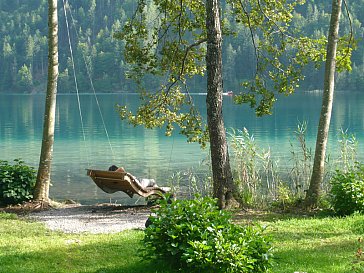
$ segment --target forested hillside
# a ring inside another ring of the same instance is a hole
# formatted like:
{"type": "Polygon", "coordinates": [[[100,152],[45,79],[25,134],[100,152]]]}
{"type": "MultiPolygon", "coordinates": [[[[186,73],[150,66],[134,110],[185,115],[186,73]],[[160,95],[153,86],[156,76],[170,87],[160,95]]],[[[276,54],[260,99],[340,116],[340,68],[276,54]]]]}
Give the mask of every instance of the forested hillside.
{"type": "MultiPolygon", "coordinates": [[[[128,16],[132,15],[136,7],[136,0],[117,1],[113,0],[69,0],[71,13],[67,13],[70,34],[78,85],[80,92],[91,92],[90,77],[97,92],[133,92],[133,83],[125,77],[129,66],[123,61],[123,42],[113,38],[113,34],[121,29],[128,16]]],[[[15,1],[0,1],[0,19],[1,25],[0,42],[0,93],[21,93],[44,92],[47,72],[47,0],[17,0],[15,1]]],[[[248,29],[236,29],[233,24],[234,20],[230,18],[226,18],[230,28],[237,32],[237,36],[224,37],[224,84],[226,89],[237,90],[241,82],[254,75],[255,67],[255,59],[253,46],[248,29]]],[[[348,2],[355,37],[358,41],[358,48],[353,54],[353,69],[351,73],[346,72],[337,76],[337,87],[341,89],[360,90],[364,83],[364,53],[362,40],[364,31],[363,23],[364,19],[364,0],[357,0],[348,2]]],[[[327,12],[331,10],[331,1],[323,0],[307,0],[306,4],[300,7],[295,15],[294,26],[300,29],[304,33],[313,37],[326,35],[330,16],[327,12]]],[[[63,2],[59,0],[59,59],[60,63],[59,92],[68,93],[75,92],[75,86],[63,2]]],[[[302,83],[301,88],[306,89],[322,89],[322,70],[315,70],[312,65],[305,70],[306,80],[302,83]]],[[[204,78],[197,78],[190,82],[190,92],[201,92],[205,87],[204,78]]],[[[341,28],[341,34],[349,33],[350,25],[346,12],[344,12],[341,28]]],[[[156,10],[150,7],[150,18],[156,10]]]]}

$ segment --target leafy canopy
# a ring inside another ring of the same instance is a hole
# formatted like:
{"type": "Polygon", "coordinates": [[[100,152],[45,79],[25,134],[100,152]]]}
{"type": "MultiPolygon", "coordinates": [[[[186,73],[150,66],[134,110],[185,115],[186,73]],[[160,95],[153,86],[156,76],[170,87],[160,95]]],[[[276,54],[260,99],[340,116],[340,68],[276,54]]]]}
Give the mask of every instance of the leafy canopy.
{"type": "MultiPolygon", "coordinates": [[[[203,119],[194,105],[187,86],[188,79],[204,75],[206,69],[205,60],[206,51],[205,0],[139,0],[137,8],[133,16],[129,19],[120,33],[114,36],[125,41],[125,59],[130,65],[129,77],[137,82],[142,102],[139,108],[134,112],[124,106],[119,107],[121,117],[128,120],[136,126],[143,125],[149,128],[166,126],[166,134],[171,135],[175,125],[179,126],[182,134],[186,135],[189,141],[194,141],[204,144],[208,139],[203,119]],[[150,76],[160,81],[150,94],[150,76]]],[[[233,36],[244,29],[249,30],[255,51],[255,73],[250,80],[242,80],[241,92],[234,97],[235,103],[247,103],[256,110],[257,115],[271,114],[271,110],[275,100],[275,93],[292,94],[303,78],[302,68],[310,62],[314,62],[317,68],[326,58],[326,38],[322,36],[314,39],[303,35],[291,28],[294,8],[298,5],[303,4],[304,0],[297,1],[289,0],[252,0],[248,1],[234,0],[227,0],[223,7],[222,31],[224,36],[233,36]]],[[[351,69],[350,62],[352,40],[345,37],[340,39],[338,57],[338,70],[351,69]]]]}

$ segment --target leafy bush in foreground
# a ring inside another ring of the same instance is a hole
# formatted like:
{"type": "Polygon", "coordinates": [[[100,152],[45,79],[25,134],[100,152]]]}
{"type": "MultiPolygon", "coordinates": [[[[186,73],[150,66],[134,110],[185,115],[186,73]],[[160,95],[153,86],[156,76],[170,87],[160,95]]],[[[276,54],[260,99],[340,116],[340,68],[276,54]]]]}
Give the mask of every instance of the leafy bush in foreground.
{"type": "Polygon", "coordinates": [[[338,169],[330,182],[332,186],[331,190],[332,200],[332,204],[334,209],[337,214],[342,215],[350,215],[356,211],[360,212],[364,212],[364,165],[357,163],[352,169],[345,172],[338,169]]]}
{"type": "Polygon", "coordinates": [[[33,191],[35,184],[36,179],[35,172],[34,168],[24,165],[24,161],[18,159],[14,159],[15,164],[11,165],[6,161],[0,160],[0,203],[5,204],[17,204],[22,202],[27,201],[33,198],[33,191]]]}
{"type": "Polygon", "coordinates": [[[270,253],[271,245],[262,234],[262,228],[258,226],[240,226],[232,223],[230,214],[225,211],[218,210],[215,200],[207,197],[203,198],[199,197],[193,200],[178,200],[170,204],[166,201],[161,201],[160,207],[150,219],[151,225],[146,229],[144,238],[146,257],[153,258],[162,259],[172,264],[178,268],[188,270],[185,272],[212,272],[216,273],[239,272],[265,272],[270,266],[270,253]]]}

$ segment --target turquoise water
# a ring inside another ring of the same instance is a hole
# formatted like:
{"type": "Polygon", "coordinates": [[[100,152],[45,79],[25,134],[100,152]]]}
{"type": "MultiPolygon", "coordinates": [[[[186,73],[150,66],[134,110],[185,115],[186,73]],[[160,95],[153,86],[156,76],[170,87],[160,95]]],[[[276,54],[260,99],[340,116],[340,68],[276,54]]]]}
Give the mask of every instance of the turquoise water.
{"type": "MultiPolygon", "coordinates": [[[[135,107],[138,102],[138,96],[122,94],[98,94],[97,98],[110,140],[109,144],[96,99],[94,95],[80,95],[84,131],[83,135],[76,95],[58,95],[57,100],[57,110],[52,178],[51,197],[57,199],[71,199],[86,203],[106,201],[111,197],[113,202],[136,202],[138,198],[130,199],[123,193],[107,194],[98,189],[86,174],[85,168],[107,169],[111,164],[121,165],[136,176],[156,178],[162,186],[175,171],[183,171],[198,166],[201,161],[208,157],[208,151],[201,150],[197,144],[186,143],[185,138],[177,134],[171,137],[165,137],[163,130],[152,130],[139,127],[135,128],[120,120],[115,109],[116,103],[129,105],[135,107]]],[[[234,105],[231,97],[224,97],[224,115],[226,127],[240,129],[246,127],[261,147],[270,148],[274,157],[280,158],[282,162],[290,156],[290,140],[295,142],[294,133],[299,122],[308,121],[307,142],[313,149],[321,103],[321,94],[317,92],[302,92],[289,97],[280,97],[276,104],[273,115],[260,118],[255,117],[254,112],[247,106],[234,105]]],[[[16,158],[20,158],[30,165],[36,167],[38,163],[41,143],[45,95],[0,95],[0,159],[11,161],[16,158]]],[[[364,96],[359,92],[336,93],[329,144],[329,153],[335,155],[338,151],[337,135],[340,128],[348,129],[348,131],[355,134],[360,143],[364,142],[364,113],[362,109],[364,105],[364,96]]],[[[195,95],[194,99],[201,112],[205,114],[205,95],[195,95]]],[[[362,144],[359,148],[359,157],[362,157],[362,144]]]]}

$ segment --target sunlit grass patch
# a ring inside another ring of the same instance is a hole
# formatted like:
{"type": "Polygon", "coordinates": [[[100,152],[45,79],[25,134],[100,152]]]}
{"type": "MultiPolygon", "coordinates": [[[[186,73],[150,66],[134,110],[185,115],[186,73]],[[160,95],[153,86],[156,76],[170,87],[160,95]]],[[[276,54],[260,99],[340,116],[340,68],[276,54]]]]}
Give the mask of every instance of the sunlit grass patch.
{"type": "Polygon", "coordinates": [[[275,252],[276,265],[273,272],[304,272],[331,273],[335,272],[339,273],[350,272],[355,257],[355,253],[357,249],[357,241],[360,236],[363,236],[362,229],[357,229],[357,222],[364,222],[364,216],[358,215],[345,218],[331,218],[333,217],[322,218],[292,219],[279,221],[269,224],[267,231],[272,235],[275,252]]]}

